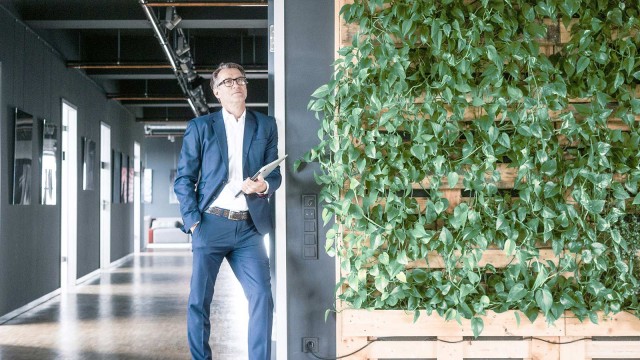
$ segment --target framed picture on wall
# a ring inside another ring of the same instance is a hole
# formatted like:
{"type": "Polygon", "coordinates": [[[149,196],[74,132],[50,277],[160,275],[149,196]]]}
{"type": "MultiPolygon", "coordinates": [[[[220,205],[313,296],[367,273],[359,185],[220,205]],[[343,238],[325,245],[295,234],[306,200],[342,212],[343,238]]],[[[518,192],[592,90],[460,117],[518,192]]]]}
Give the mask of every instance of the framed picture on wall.
{"type": "Polygon", "coordinates": [[[128,161],[128,181],[127,202],[129,203],[133,203],[134,201],[134,178],[135,174],[134,163],[134,158],[129,156],[128,161]]]}
{"type": "Polygon", "coordinates": [[[31,186],[32,182],[33,142],[33,137],[34,117],[31,115],[15,107],[14,118],[14,125],[13,178],[13,191],[11,203],[17,205],[27,205],[31,204],[31,197],[32,191],[31,186]]]}
{"type": "Polygon", "coordinates": [[[41,159],[41,191],[40,202],[44,205],[56,205],[57,201],[57,148],[58,142],[57,138],[58,134],[56,125],[45,119],[40,119],[42,136],[41,159]]]}
{"type": "Polygon", "coordinates": [[[120,203],[127,203],[128,198],[127,194],[128,174],[128,156],[121,152],[120,183],[120,203]]]}
{"type": "Polygon", "coordinates": [[[94,190],[95,178],[95,170],[97,158],[96,155],[96,142],[85,137],[83,139],[83,158],[82,162],[83,166],[83,190],[94,190]]]}
{"type": "Polygon", "coordinates": [[[121,156],[120,151],[112,150],[112,187],[113,185],[112,192],[112,203],[120,203],[121,197],[120,193],[121,187],[121,182],[120,178],[121,172],[121,156]]]}

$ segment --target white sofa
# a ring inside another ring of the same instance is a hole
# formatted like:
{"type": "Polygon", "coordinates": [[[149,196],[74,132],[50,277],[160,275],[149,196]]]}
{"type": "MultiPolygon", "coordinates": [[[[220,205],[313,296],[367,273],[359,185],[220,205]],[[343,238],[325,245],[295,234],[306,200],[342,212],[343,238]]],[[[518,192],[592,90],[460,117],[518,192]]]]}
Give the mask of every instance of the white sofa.
{"type": "Polygon", "coordinates": [[[159,217],[157,218],[151,218],[148,233],[148,243],[154,243],[158,244],[165,243],[190,243],[190,236],[181,231],[182,222],[181,218],[175,217],[159,217]]]}

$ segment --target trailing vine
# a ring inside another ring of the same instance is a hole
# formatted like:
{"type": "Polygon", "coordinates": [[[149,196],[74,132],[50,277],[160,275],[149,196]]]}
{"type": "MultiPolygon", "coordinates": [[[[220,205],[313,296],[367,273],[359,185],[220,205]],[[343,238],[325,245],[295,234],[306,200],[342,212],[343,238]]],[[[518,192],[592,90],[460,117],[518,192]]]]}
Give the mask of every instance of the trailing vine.
{"type": "Polygon", "coordinates": [[[345,22],[359,26],[351,44],[340,49],[331,80],[316,90],[308,107],[321,120],[320,141],[300,161],[320,163],[322,172],[315,177],[322,186],[323,220],[337,219],[327,234],[326,252],[339,256],[341,271],[339,298],[355,308],[397,309],[438,314],[447,319],[470,318],[474,335],[482,333],[484,312],[517,310],[533,321],[541,314],[551,323],[569,310],[581,319],[597,320],[596,312],[614,313],[625,310],[640,315],[638,302],[640,274],[637,253],[640,248],[639,227],[626,225],[625,214],[638,212],[640,171],[640,103],[638,87],[640,80],[640,25],[638,1],[516,0],[508,2],[485,0],[356,0],[340,9],[345,22]],[[483,253],[499,248],[509,261],[500,266],[482,261],[483,253]],[[566,41],[555,40],[549,30],[569,29],[566,41]],[[462,200],[451,202],[447,194],[462,191],[462,200]],[[555,254],[546,261],[539,253],[546,247],[555,254]],[[510,187],[503,183],[508,171],[514,174],[510,187]],[[443,264],[435,265],[436,253],[443,264]]]}

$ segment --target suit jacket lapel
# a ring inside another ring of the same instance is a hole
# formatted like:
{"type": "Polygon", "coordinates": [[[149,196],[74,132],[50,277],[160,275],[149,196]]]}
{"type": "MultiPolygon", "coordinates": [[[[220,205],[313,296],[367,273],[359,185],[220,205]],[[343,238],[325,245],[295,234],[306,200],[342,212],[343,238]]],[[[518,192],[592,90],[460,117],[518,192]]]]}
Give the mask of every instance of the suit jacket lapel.
{"type": "Polygon", "coordinates": [[[222,159],[226,166],[227,172],[229,168],[228,159],[228,149],[226,133],[226,129],[224,123],[224,121],[221,110],[213,114],[213,133],[216,138],[217,136],[217,141],[222,159]]]}
{"type": "Polygon", "coordinates": [[[253,140],[254,134],[257,128],[257,121],[254,115],[248,110],[246,110],[245,122],[245,126],[243,140],[243,177],[251,176],[254,174],[248,174],[247,160],[248,156],[249,149],[251,145],[251,141],[253,140]]]}

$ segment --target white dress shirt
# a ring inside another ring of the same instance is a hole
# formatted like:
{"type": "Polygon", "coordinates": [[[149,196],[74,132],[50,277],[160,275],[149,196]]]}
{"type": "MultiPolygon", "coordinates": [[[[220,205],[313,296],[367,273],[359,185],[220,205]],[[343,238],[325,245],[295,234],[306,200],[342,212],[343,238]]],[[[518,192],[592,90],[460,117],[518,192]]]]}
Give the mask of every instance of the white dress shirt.
{"type": "Polygon", "coordinates": [[[211,205],[217,207],[234,211],[247,211],[248,207],[245,196],[242,195],[237,197],[235,195],[241,188],[243,181],[243,145],[246,109],[238,120],[223,108],[221,109],[224,121],[228,146],[227,153],[228,153],[229,173],[228,181],[223,188],[219,195],[211,205]]]}

